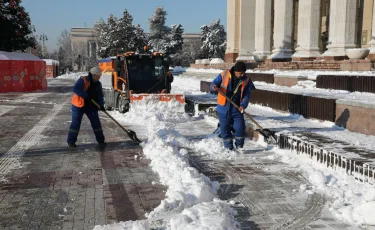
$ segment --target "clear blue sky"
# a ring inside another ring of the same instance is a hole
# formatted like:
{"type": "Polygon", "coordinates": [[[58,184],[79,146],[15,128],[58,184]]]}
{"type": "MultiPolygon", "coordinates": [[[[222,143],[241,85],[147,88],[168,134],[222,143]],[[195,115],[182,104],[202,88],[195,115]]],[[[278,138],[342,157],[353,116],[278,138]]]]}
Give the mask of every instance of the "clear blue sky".
{"type": "Polygon", "coordinates": [[[163,6],[167,13],[167,18],[166,25],[181,24],[187,33],[199,33],[201,25],[207,24],[217,19],[221,19],[221,23],[226,29],[226,16],[227,0],[23,0],[21,4],[30,15],[32,23],[36,28],[36,34],[46,34],[48,38],[47,45],[49,51],[57,48],[57,40],[62,30],[74,27],[86,27],[92,27],[94,22],[101,18],[106,19],[111,13],[118,17],[122,16],[124,9],[127,9],[133,17],[133,24],[140,24],[145,31],[149,32],[148,22],[148,18],[151,17],[154,11],[157,6],[163,6]]]}

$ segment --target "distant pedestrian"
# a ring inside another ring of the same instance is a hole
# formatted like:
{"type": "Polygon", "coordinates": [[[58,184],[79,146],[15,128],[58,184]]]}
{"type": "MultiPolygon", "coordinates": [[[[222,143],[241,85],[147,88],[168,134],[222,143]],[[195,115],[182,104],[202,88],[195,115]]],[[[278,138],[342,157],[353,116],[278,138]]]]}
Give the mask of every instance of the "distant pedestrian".
{"type": "Polygon", "coordinates": [[[77,148],[76,143],[80,128],[83,114],[86,114],[89,119],[98,143],[102,148],[105,144],[105,139],[99,117],[98,111],[100,110],[105,111],[104,104],[104,100],[101,82],[99,80],[102,74],[102,72],[99,67],[93,67],[87,76],[83,76],[79,78],[74,86],[73,90],[74,94],[72,100],[72,122],[69,130],[67,142],[70,148],[77,148]],[[91,101],[92,99],[100,105],[100,109],[95,106],[91,101]]]}
{"type": "Polygon", "coordinates": [[[250,96],[251,90],[255,89],[254,85],[250,78],[246,76],[246,66],[244,62],[238,62],[229,70],[225,70],[214,79],[210,86],[210,91],[213,93],[221,92],[233,101],[237,105],[239,106],[239,109],[232,105],[224,96],[219,93],[217,101],[217,110],[220,124],[220,134],[226,149],[233,150],[233,137],[232,130],[234,129],[235,146],[239,149],[243,148],[245,136],[245,125],[243,113],[250,101],[250,96]]]}

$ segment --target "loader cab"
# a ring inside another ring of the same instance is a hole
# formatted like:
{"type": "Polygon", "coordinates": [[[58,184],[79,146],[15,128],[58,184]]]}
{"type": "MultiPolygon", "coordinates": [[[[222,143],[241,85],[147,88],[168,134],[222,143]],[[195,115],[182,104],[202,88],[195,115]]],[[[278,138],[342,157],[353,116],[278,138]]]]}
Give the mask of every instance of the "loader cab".
{"type": "Polygon", "coordinates": [[[165,88],[165,81],[160,80],[165,77],[164,62],[164,58],[162,54],[158,53],[152,53],[148,52],[136,54],[131,52],[125,54],[127,76],[129,84],[129,90],[132,90],[136,93],[160,93],[165,88]]]}

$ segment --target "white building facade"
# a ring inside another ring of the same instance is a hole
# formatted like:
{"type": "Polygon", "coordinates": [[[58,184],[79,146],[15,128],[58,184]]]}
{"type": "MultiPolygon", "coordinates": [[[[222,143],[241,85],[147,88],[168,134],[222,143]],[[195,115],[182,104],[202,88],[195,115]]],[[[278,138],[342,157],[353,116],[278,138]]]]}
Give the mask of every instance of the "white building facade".
{"type": "Polygon", "coordinates": [[[227,47],[225,61],[231,63],[237,61],[249,61],[261,59],[271,61],[303,61],[319,59],[330,60],[341,60],[345,58],[345,50],[349,48],[372,47],[370,55],[375,53],[375,20],[373,16],[375,11],[375,0],[227,0],[227,47]]]}

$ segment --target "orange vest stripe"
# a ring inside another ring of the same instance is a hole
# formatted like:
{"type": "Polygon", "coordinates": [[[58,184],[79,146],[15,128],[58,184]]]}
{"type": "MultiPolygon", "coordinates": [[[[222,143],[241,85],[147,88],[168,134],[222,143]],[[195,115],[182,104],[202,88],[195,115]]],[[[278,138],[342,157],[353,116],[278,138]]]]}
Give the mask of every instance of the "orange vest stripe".
{"type": "MultiPolygon", "coordinates": [[[[219,90],[223,90],[222,91],[225,95],[227,92],[227,88],[229,83],[229,79],[231,79],[231,75],[229,70],[225,70],[227,71],[223,71],[221,75],[222,75],[222,81],[221,86],[219,90]]],[[[219,94],[218,93],[217,103],[220,105],[225,106],[226,104],[226,99],[223,95],[219,94]]]]}
{"type": "MultiPolygon", "coordinates": [[[[81,97],[76,94],[74,94],[72,98],[72,102],[71,103],[75,106],[80,108],[84,106],[84,98],[81,97]]],[[[88,82],[85,76],[81,76],[81,77],[84,81],[84,86],[83,91],[85,91],[89,88],[90,84],[89,80],[88,82]]]]}

